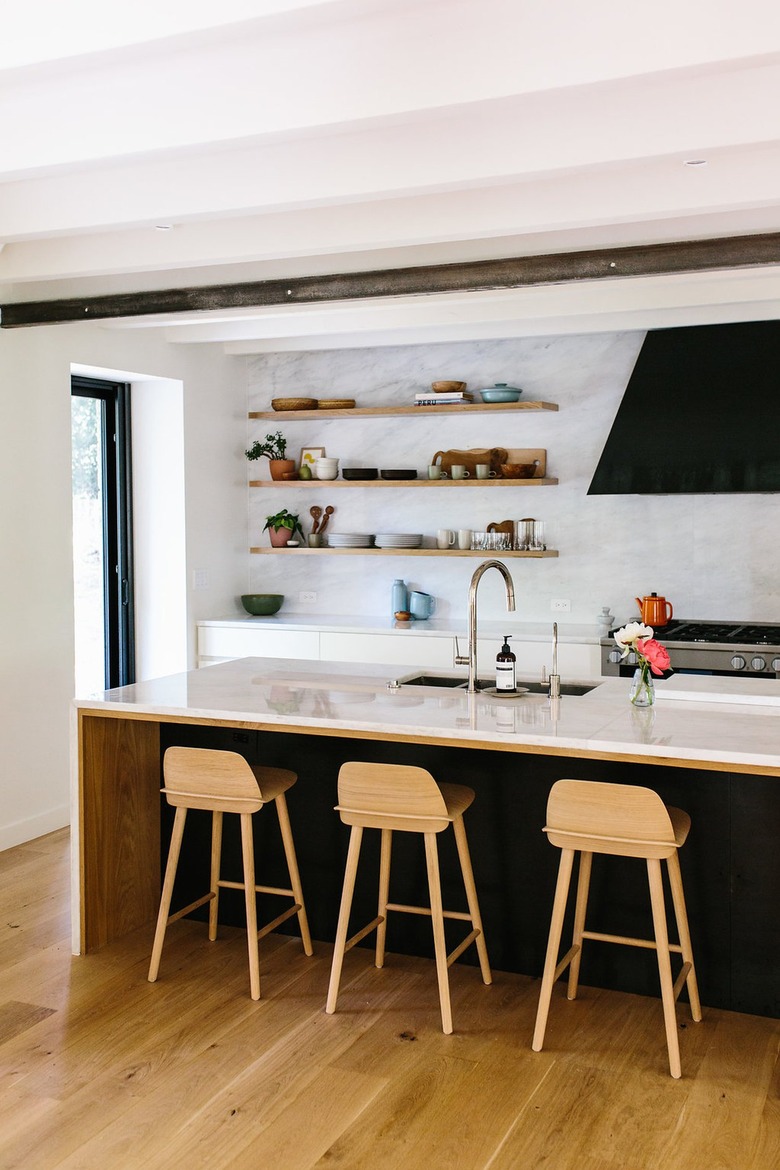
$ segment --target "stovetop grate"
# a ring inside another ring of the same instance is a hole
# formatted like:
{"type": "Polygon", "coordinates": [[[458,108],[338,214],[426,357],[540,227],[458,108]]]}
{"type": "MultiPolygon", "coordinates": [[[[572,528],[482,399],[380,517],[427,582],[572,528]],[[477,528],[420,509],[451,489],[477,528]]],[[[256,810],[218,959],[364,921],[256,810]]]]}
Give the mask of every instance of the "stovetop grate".
{"type": "Polygon", "coordinates": [[[780,623],[775,624],[763,623],[757,624],[709,621],[699,622],[683,620],[674,620],[666,626],[654,628],[655,637],[663,643],[671,642],[711,644],[727,644],[731,646],[780,646],[780,623]]]}

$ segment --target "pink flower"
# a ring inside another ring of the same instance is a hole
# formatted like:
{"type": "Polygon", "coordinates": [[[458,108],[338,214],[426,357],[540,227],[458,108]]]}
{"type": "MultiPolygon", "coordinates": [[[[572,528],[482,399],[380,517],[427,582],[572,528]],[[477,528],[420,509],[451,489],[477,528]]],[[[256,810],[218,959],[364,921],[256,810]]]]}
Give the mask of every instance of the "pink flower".
{"type": "Polygon", "coordinates": [[[660,676],[670,665],[670,657],[665,647],[653,637],[646,639],[637,639],[636,644],[637,653],[647,661],[653,673],[660,676]]]}

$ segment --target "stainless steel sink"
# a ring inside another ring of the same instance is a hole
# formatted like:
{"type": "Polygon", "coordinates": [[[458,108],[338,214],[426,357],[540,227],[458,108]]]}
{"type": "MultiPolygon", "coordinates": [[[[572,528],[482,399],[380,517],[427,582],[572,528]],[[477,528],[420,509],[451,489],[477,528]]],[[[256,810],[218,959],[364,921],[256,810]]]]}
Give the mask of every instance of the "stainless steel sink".
{"type": "MultiPolygon", "coordinates": [[[[402,681],[401,686],[418,686],[457,689],[466,689],[467,680],[459,676],[422,674],[402,681]]],[[[582,696],[593,690],[599,684],[572,684],[562,683],[560,687],[560,694],[567,696],[582,696]]],[[[531,694],[548,694],[549,688],[538,681],[532,681],[518,680],[517,685],[525,689],[531,694]]],[[[482,679],[477,681],[477,689],[482,690],[495,684],[489,679],[482,679]]]]}

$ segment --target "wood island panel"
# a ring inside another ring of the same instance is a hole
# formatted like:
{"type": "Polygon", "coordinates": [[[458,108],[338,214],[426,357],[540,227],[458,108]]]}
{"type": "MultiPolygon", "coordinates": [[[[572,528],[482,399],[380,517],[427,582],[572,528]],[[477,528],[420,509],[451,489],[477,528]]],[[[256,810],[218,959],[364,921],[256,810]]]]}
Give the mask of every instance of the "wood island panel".
{"type": "Polygon", "coordinates": [[[94,950],[122,936],[155,917],[160,894],[160,724],[143,720],[100,717],[81,711],[78,726],[81,782],[80,803],[80,846],[82,950],[94,950]]]}

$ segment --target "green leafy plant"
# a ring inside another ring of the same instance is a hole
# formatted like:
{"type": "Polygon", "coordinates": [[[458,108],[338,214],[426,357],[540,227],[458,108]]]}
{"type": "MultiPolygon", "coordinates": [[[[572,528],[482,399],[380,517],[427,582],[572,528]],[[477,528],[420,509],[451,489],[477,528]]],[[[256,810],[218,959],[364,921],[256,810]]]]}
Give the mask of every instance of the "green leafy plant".
{"type": "Polygon", "coordinates": [[[285,508],[279,512],[271,516],[267,516],[263,531],[270,528],[277,529],[285,528],[292,530],[293,536],[297,531],[303,537],[303,532],[300,523],[298,514],[290,514],[285,508]]]}
{"type": "Polygon", "coordinates": [[[274,434],[267,434],[263,443],[256,439],[250,448],[244,452],[248,460],[255,460],[265,456],[273,460],[282,460],[286,458],[286,452],[287,442],[280,430],[274,434]]]}

